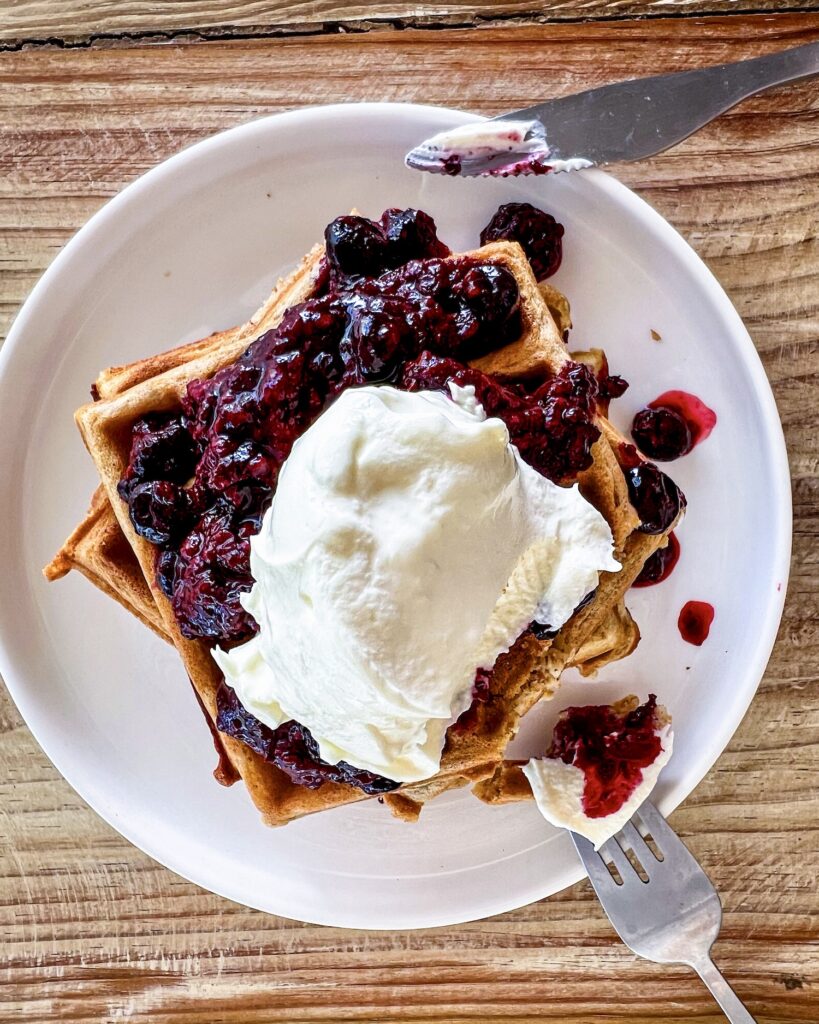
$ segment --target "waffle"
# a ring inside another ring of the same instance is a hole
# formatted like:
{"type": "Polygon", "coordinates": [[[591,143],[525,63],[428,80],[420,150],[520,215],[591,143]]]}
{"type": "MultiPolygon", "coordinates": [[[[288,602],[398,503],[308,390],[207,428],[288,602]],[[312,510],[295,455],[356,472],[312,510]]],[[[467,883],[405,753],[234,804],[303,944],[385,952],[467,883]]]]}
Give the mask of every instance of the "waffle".
{"type": "MultiPolygon", "coordinates": [[[[623,565],[621,573],[603,574],[595,599],[577,613],[551,643],[526,636],[498,661],[488,702],[477,707],[475,726],[467,732],[450,729],[439,775],[384,798],[400,816],[415,817],[423,801],[444,789],[492,776],[521,715],[539,699],[554,692],[561,670],[582,656],[583,649],[610,626],[615,612],[645,560],[666,539],[633,532],[637,517],[628,503],[625,482],[605,435],[594,448],[594,465],[583,476],[580,487],[610,522],[623,565]]],[[[97,383],[98,401],[78,411],[77,420],[101,476],[119,525],[139,563],[166,633],[176,645],[210,717],[215,718],[215,696],[220,677],[204,643],[182,639],[168,601],[153,583],[153,547],[134,534],[125,507],[116,494],[116,485],[127,463],[131,423],[147,412],[175,408],[189,380],[210,375],[237,358],[252,338],[275,325],[286,307],[309,296],[321,250],[314,250],[278,288],[249,324],[134,365],[105,372],[97,383]]],[[[524,328],[520,339],[475,364],[499,377],[517,377],[556,371],[569,357],[520,248],[512,243],[494,243],[472,255],[506,264],[519,282],[524,328]]],[[[352,786],[327,783],[316,791],[301,787],[238,741],[223,736],[228,754],[268,824],[281,824],[297,816],[367,797],[352,786]]],[[[49,568],[54,576],[66,565],[59,558],[49,568]]]]}
{"type": "Polygon", "coordinates": [[[133,614],[143,623],[164,639],[170,640],[159,611],[132,549],[119,526],[103,486],[99,486],[93,494],[89,509],[84,518],[67,539],[55,557],[43,570],[49,582],[61,578],[74,568],[80,571],[90,582],[133,614]]]}

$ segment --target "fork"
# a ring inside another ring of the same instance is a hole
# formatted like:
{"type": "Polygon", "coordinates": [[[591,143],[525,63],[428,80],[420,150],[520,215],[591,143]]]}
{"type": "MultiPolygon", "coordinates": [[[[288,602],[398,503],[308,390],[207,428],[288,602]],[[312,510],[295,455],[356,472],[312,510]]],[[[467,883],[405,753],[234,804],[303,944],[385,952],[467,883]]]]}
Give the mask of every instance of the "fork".
{"type": "Polygon", "coordinates": [[[571,837],[604,910],[623,942],[636,954],[653,962],[686,964],[697,972],[731,1024],[755,1024],[754,1019],[710,959],[710,950],[719,933],[722,916],[720,899],[709,878],[678,836],[651,802],[646,801],[617,835],[603,844],[598,853],[590,841],[570,831],[571,837]],[[657,855],[642,836],[649,834],[657,855]],[[616,870],[619,880],[615,878],[610,865],[616,870]]]}

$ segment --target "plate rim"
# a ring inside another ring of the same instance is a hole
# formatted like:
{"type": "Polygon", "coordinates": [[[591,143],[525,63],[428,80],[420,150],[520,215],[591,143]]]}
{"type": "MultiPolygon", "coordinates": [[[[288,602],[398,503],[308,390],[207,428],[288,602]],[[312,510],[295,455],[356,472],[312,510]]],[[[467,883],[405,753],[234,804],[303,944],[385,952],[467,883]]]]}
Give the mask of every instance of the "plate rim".
{"type": "MultiPolygon", "coordinates": [[[[602,170],[584,171],[619,206],[635,216],[682,259],[729,328],[739,348],[764,421],[763,426],[771,460],[771,472],[779,491],[777,530],[772,531],[771,567],[782,587],[767,601],[763,627],[756,636],[746,672],[749,683],[739,699],[734,699],[726,716],[718,723],[691,779],[686,779],[683,796],[673,791],[659,801],[663,814],[669,814],[696,788],[731,741],[759,687],[777,636],[783,612],[790,567],[792,532],[791,483],[784,435],[774,396],[757,350],[741,318],[712,272],[678,231],[642,197],[602,170]]],[[[406,116],[409,112],[439,119],[444,125],[464,122],[479,115],[430,104],[371,102],[332,104],[299,108],[252,119],[190,144],[137,177],[98,209],[71,237],[44,272],[21,307],[0,350],[0,390],[8,384],[9,369],[26,337],[27,325],[75,255],[101,232],[122,208],[139,201],[142,192],[167,175],[173,176],[188,163],[233,144],[236,139],[288,125],[345,116],[379,119],[406,116]]],[[[378,931],[455,925],[523,907],[557,892],[585,876],[583,868],[567,866],[551,884],[505,899],[501,896],[487,899],[472,912],[429,914],[418,920],[410,914],[379,925],[353,912],[301,914],[296,907],[264,907],[233,891],[231,884],[210,885],[191,877],[190,869],[164,850],[159,853],[139,830],[123,820],[98,787],[84,778],[79,785],[73,779],[73,766],[64,771],[62,755],[55,759],[41,740],[36,701],[27,699],[24,665],[18,670],[6,646],[4,618],[0,613],[0,674],[28,729],[59,772],[85,802],[123,837],[157,862],[204,889],[253,909],[316,924],[378,931]]]]}

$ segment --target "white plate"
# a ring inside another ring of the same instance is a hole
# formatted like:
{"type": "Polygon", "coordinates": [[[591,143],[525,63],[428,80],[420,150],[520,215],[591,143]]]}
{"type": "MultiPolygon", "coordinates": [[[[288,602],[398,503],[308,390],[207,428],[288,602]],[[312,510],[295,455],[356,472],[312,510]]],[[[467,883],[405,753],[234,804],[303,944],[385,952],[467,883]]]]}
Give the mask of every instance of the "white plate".
{"type": "Polygon", "coordinates": [[[248,906],[312,922],[371,928],[407,928],[455,923],[509,910],[556,892],[582,876],[568,838],[543,822],[532,804],[488,808],[461,790],[432,802],[416,827],[397,822],[374,801],[321,814],[277,830],[263,828],[241,785],[225,791],[211,779],[214,749],[175,654],[76,574],[47,586],[39,572],[84,510],[97,478],[71,420],[100,367],[124,363],[243,320],[266,295],[274,279],[318,239],[326,222],[354,205],[375,216],[386,206],[420,206],[436,217],[442,238],[455,247],[471,247],[499,202],[526,198],[554,213],[566,225],[565,260],[553,282],[570,296],[575,322],[573,346],[604,345],[613,369],[632,382],[614,417],[625,428],[635,410],[667,388],[681,388],[698,394],[720,417],[713,435],[671,471],[689,496],[689,513],[680,532],[683,556],[671,579],[657,588],[632,592],[628,601],[644,633],[639,650],[593,683],[567,678],[557,700],[529,717],[514,750],[535,753],[560,706],[655,690],[674,714],[676,750],[656,792],[663,812],[671,811],[707,772],[738,726],[764,670],[780,619],[789,560],[790,492],[782,434],[771,392],[752,343],[723,291],[691,249],[659,215],[622,185],[599,171],[510,182],[427,178],[403,169],[402,154],[426,135],[467,119],[462,113],[418,106],[375,104],[312,109],[266,118],[219,135],[186,150],[139,179],[98,213],[63,250],[30,297],[1,353],[0,408],[2,607],[0,611],[0,669],[24,718],[53,762],[84,798],[123,835],[177,873],[248,906]],[[700,649],[682,642],[675,621],[687,599],[709,600],[717,610],[710,638],[700,649]]]}

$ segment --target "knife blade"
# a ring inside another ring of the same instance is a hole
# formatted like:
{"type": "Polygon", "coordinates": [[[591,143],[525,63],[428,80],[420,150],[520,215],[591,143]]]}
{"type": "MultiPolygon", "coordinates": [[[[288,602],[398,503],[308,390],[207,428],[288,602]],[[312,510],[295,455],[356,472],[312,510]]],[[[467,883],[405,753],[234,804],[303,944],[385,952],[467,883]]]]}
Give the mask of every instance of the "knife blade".
{"type": "Polygon", "coordinates": [[[590,166],[643,159],[670,148],[747,97],[776,86],[819,74],[819,41],[758,58],[689,71],[629,80],[544,102],[435,135],[407,154],[406,165],[417,170],[465,176],[528,174],[581,169],[590,166]]]}

